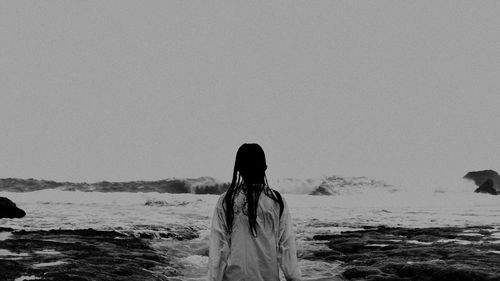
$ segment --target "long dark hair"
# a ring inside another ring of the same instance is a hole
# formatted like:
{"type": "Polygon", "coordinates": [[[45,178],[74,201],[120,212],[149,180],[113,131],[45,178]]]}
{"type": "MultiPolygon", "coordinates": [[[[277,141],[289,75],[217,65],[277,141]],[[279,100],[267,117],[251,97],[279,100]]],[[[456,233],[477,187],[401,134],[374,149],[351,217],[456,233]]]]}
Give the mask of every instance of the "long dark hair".
{"type": "Polygon", "coordinates": [[[270,189],[265,172],[267,168],[264,151],[257,143],[244,143],[237,151],[231,184],[223,199],[223,204],[228,232],[231,234],[234,217],[234,204],[236,196],[239,192],[243,192],[245,196],[245,204],[247,207],[247,212],[250,231],[253,236],[257,237],[256,222],[259,198],[262,192],[267,196],[279,203],[279,200],[275,193],[270,189]]]}

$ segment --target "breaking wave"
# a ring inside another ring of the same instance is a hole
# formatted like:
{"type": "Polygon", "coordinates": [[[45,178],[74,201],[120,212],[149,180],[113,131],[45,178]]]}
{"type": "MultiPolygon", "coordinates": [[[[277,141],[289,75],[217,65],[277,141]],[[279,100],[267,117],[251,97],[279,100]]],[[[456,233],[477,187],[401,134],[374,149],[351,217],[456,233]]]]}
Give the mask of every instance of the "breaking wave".
{"type": "Polygon", "coordinates": [[[65,191],[100,192],[147,192],[170,193],[214,194],[221,194],[229,187],[228,183],[219,182],[213,178],[209,177],[201,177],[197,178],[188,178],[182,179],[172,178],[155,181],[144,181],[114,182],[104,181],[93,183],[83,183],[61,182],[31,179],[20,179],[14,178],[0,179],[0,191],[21,192],[28,192],[49,189],[65,191]]]}
{"type": "MultiPolygon", "coordinates": [[[[77,191],[86,192],[128,192],[135,193],[140,192],[145,193],[149,192],[168,193],[215,194],[221,194],[227,190],[230,184],[227,182],[222,182],[210,177],[201,177],[197,178],[189,178],[181,179],[173,178],[155,181],[145,181],[113,182],[103,181],[95,183],[83,183],[61,182],[31,179],[18,179],[12,178],[0,179],[0,191],[19,192],[29,192],[43,190],[77,191]]],[[[365,177],[347,177],[332,176],[312,179],[298,179],[292,178],[270,179],[270,186],[274,189],[286,194],[331,195],[340,195],[363,192],[370,189],[392,191],[396,191],[395,187],[382,181],[375,180],[365,177]]],[[[150,204],[160,204],[157,202],[150,202],[150,204]]]]}

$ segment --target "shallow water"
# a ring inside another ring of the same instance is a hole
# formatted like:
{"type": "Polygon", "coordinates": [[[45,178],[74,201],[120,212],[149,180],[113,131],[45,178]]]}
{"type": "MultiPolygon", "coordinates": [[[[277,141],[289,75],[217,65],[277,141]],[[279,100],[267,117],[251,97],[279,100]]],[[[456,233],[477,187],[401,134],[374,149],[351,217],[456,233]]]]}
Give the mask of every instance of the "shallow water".
{"type": "Polygon", "coordinates": [[[11,237],[11,233],[7,232],[0,232],[0,241],[3,241],[10,238],[11,237]]]}
{"type": "MultiPolygon", "coordinates": [[[[8,197],[28,213],[23,219],[0,219],[0,226],[18,229],[48,229],[61,228],[65,229],[88,228],[123,231],[129,233],[155,233],[181,231],[187,227],[191,227],[199,231],[201,237],[187,241],[179,241],[164,239],[153,239],[152,244],[158,251],[167,253],[183,265],[183,280],[205,280],[207,259],[206,254],[209,229],[213,208],[219,196],[214,195],[139,193],[109,193],[46,190],[34,192],[18,193],[0,192],[0,196],[8,197]]],[[[284,194],[291,211],[297,235],[299,261],[305,280],[330,280],[339,273],[338,264],[299,259],[310,250],[326,249],[325,244],[309,239],[316,234],[329,234],[349,230],[355,230],[367,225],[373,226],[378,225],[410,227],[485,225],[500,226],[498,218],[500,214],[500,196],[474,194],[470,191],[439,192],[411,190],[392,192],[376,190],[370,190],[361,193],[345,194],[341,196],[319,196],[284,194]]],[[[2,234],[0,240],[8,238],[8,234],[2,234]]],[[[48,251],[43,254],[52,254],[48,251]]]]}
{"type": "Polygon", "coordinates": [[[21,281],[34,280],[38,280],[43,278],[32,275],[29,275],[31,276],[22,276],[18,278],[17,278],[13,281],[21,281]]]}
{"type": "Polygon", "coordinates": [[[35,264],[32,266],[35,268],[47,267],[61,265],[67,263],[63,261],[56,261],[54,262],[41,263],[35,264]]]}
{"type": "Polygon", "coordinates": [[[14,253],[8,250],[4,249],[0,249],[0,257],[22,257],[29,256],[29,254],[25,253],[14,253]]]}

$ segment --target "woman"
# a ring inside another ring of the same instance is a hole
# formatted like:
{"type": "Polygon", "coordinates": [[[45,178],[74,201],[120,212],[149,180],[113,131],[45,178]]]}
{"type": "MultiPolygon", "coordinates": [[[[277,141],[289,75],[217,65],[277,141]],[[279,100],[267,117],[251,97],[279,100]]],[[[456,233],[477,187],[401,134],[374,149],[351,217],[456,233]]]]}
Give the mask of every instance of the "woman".
{"type": "Polygon", "coordinates": [[[231,186],[226,193],[222,194],[217,203],[213,216],[210,239],[209,258],[209,281],[253,280],[266,281],[279,281],[279,268],[281,267],[286,279],[295,281],[300,280],[300,271],[297,263],[295,237],[293,232],[291,217],[286,203],[278,192],[270,189],[265,173],[267,168],[264,152],[258,144],[249,144],[245,143],[238,150],[236,157],[231,186]]]}

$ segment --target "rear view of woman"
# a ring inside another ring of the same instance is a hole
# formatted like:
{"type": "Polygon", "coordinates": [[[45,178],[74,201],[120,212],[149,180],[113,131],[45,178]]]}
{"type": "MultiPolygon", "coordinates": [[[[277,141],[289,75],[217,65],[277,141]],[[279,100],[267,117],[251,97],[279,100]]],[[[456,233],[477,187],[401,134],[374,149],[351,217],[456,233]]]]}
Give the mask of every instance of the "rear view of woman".
{"type": "Polygon", "coordinates": [[[278,192],[273,190],[269,187],[265,173],[267,168],[264,151],[258,144],[249,144],[245,143],[238,150],[236,157],[231,186],[226,193],[222,194],[218,201],[214,212],[211,229],[209,255],[209,281],[216,281],[244,281],[279,281],[279,268],[281,268],[287,280],[300,281],[300,270],[297,263],[295,238],[292,227],[291,217],[286,203],[278,192]]]}

